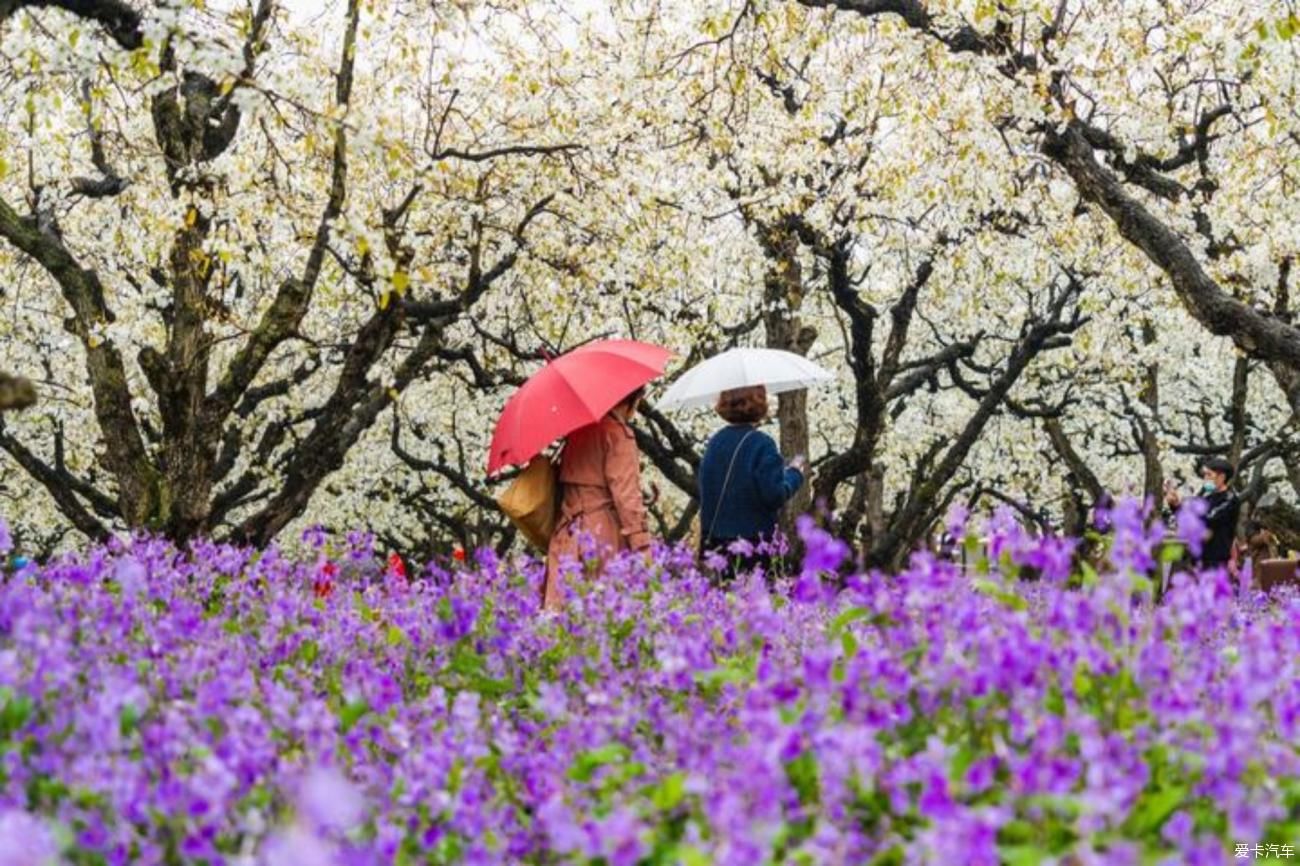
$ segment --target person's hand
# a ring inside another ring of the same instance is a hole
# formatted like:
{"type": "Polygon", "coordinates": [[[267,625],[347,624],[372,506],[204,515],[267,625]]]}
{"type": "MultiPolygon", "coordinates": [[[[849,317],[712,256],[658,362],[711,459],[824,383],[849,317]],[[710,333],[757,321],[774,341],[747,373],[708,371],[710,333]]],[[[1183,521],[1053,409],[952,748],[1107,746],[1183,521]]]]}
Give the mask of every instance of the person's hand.
{"type": "Polygon", "coordinates": [[[794,456],[789,463],[790,468],[793,468],[804,474],[807,468],[807,460],[805,456],[801,454],[794,456]]]}
{"type": "Polygon", "coordinates": [[[1177,508],[1180,504],[1180,497],[1176,489],[1175,489],[1167,485],[1165,493],[1165,503],[1171,508],[1177,508]]]}

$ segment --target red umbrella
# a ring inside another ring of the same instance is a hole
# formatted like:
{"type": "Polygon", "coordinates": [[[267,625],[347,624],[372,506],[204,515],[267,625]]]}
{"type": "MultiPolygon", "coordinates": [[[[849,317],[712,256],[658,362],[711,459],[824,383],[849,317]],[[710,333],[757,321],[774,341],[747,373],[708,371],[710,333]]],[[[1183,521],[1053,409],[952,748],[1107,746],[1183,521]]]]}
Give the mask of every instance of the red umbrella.
{"type": "Polygon", "coordinates": [[[628,340],[608,340],[589,344],[549,361],[543,369],[534,375],[508,400],[495,429],[488,458],[488,474],[493,475],[507,466],[524,464],[556,440],[584,426],[597,422],[624,397],[662,374],[671,352],[659,346],[628,340]]]}

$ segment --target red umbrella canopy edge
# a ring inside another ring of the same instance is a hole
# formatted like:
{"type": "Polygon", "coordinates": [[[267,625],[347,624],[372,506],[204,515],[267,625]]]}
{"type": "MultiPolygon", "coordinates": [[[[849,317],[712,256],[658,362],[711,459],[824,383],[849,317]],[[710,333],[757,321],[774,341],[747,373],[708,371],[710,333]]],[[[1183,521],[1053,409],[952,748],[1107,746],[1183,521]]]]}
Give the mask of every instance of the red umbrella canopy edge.
{"type": "Polygon", "coordinates": [[[661,346],[630,340],[604,340],[585,345],[552,360],[526,382],[509,398],[496,425],[489,450],[488,475],[494,475],[508,466],[524,464],[560,438],[582,427],[597,422],[627,395],[662,375],[668,360],[675,354],[661,346]]]}

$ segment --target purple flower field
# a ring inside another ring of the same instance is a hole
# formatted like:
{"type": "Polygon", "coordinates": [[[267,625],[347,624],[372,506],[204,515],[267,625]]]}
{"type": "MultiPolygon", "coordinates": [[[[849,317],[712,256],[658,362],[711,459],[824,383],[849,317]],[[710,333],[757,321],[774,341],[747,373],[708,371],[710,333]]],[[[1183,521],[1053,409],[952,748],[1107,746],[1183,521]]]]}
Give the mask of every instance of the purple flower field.
{"type": "Polygon", "coordinates": [[[575,576],[565,612],[539,616],[537,565],[500,562],[485,552],[463,570],[396,574],[357,535],[337,545],[317,535],[315,559],[198,543],[185,551],[146,537],[10,573],[0,593],[0,863],[523,864],[1155,864],[1232,862],[1238,844],[1300,842],[1300,599],[1254,596],[1215,572],[1179,582],[1158,606],[1149,595],[1153,537],[1117,508],[1111,570],[1070,577],[1070,542],[1027,539],[1005,518],[990,522],[995,561],[963,570],[919,555],[902,575],[854,575],[834,591],[826,573],[840,565],[846,550],[808,525],[806,566],[771,593],[757,578],[720,593],[682,549],[614,562],[602,575],[575,576]],[[1042,572],[1035,582],[1015,579],[1020,564],[1042,572]]]}

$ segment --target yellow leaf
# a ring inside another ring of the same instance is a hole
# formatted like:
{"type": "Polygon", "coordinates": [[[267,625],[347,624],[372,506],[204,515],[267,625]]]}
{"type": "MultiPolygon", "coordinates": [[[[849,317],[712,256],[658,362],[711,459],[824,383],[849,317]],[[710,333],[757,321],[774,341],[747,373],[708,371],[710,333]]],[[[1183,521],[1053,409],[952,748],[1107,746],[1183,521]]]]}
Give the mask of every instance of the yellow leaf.
{"type": "Polygon", "coordinates": [[[197,218],[197,212],[195,208],[191,207],[187,209],[185,217],[185,225],[187,228],[191,228],[195,225],[197,218]]]}
{"type": "Polygon", "coordinates": [[[409,285],[410,280],[408,272],[402,271],[396,271],[392,277],[391,283],[399,295],[403,295],[409,285]]]}
{"type": "Polygon", "coordinates": [[[384,311],[388,307],[390,300],[391,293],[388,291],[384,291],[379,298],[379,309],[384,311]]]}

